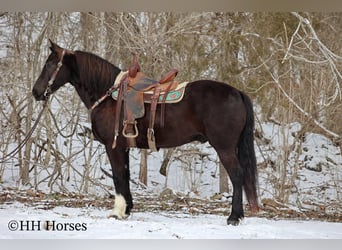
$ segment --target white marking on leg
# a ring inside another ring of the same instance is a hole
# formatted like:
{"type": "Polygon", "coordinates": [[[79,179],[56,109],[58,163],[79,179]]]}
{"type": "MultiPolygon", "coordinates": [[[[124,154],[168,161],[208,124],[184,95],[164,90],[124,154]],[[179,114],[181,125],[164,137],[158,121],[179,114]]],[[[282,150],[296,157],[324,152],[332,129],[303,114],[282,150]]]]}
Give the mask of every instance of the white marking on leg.
{"type": "Polygon", "coordinates": [[[120,195],[115,195],[115,199],[114,208],[110,216],[108,217],[114,217],[118,219],[124,219],[128,217],[125,212],[127,206],[125,198],[122,195],[118,194],[120,195]]]}

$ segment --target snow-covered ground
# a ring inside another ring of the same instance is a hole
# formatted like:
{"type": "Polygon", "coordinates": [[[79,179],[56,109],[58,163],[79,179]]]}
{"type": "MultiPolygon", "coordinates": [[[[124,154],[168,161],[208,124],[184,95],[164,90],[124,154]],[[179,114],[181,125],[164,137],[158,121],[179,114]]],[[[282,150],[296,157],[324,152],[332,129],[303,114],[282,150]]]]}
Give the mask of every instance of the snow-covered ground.
{"type": "MultiPolygon", "coordinates": [[[[265,218],[247,216],[238,227],[226,226],[226,216],[201,213],[194,215],[185,211],[159,212],[148,210],[142,212],[133,210],[128,220],[118,221],[112,218],[107,218],[110,213],[108,209],[93,207],[74,208],[59,206],[48,210],[40,208],[31,204],[12,201],[0,203],[0,238],[115,238],[144,239],[148,238],[173,239],[181,238],[190,239],[286,239],[336,238],[342,239],[342,223],[313,220],[284,220],[269,216],[265,218]],[[8,229],[27,222],[40,223],[41,230],[35,231],[8,229]],[[45,230],[43,224],[47,221],[57,223],[63,230],[45,230]],[[79,222],[79,231],[68,229],[76,227],[79,222]]],[[[340,203],[342,190],[342,157],[339,147],[322,135],[307,132],[302,140],[298,140],[297,135],[301,128],[301,124],[295,123],[282,126],[265,122],[256,128],[263,138],[257,138],[255,146],[259,168],[259,182],[260,202],[265,199],[277,200],[279,179],[285,177],[285,184],[289,186],[284,189],[288,199],[287,204],[281,204],[297,212],[313,211],[341,216],[342,210],[340,203]]],[[[210,202],[211,197],[218,192],[219,172],[217,155],[208,143],[204,144],[186,145],[175,152],[169,165],[167,179],[158,172],[164,156],[162,151],[148,155],[148,187],[137,186],[140,166],[139,150],[132,150],[130,162],[131,176],[131,188],[135,196],[146,192],[156,198],[166,187],[188,197],[199,197],[210,202]],[[198,153],[189,155],[189,151],[198,153]]],[[[99,157],[94,159],[90,174],[99,185],[89,184],[89,195],[103,197],[108,195],[107,190],[113,186],[112,180],[104,176],[99,166],[110,172],[110,166],[100,146],[97,150],[99,157]]],[[[19,171],[15,161],[5,166],[0,185],[0,194],[6,193],[7,188],[26,190],[31,187],[22,187],[18,182],[19,171]]],[[[84,172],[84,159],[79,157],[72,162],[80,174],[70,174],[70,180],[66,181],[64,172],[63,187],[70,192],[80,192],[80,178],[84,172]]],[[[48,180],[39,184],[38,189],[47,194],[61,191],[58,177],[53,185],[48,188],[48,180]]],[[[54,166],[37,166],[40,180],[51,174],[54,166]]],[[[59,150],[64,150],[65,140],[61,139],[57,141],[59,150]]],[[[227,195],[220,198],[222,202],[231,203],[227,195]]],[[[73,145],[77,151],[77,140],[73,145]]],[[[62,171],[67,171],[63,165],[62,171]]]]}
{"type": "Polygon", "coordinates": [[[99,239],[318,239],[342,239],[342,223],[335,223],[316,221],[276,220],[271,220],[263,218],[245,218],[242,222],[240,226],[226,226],[226,217],[214,215],[202,215],[194,216],[180,212],[168,213],[140,212],[134,213],[126,220],[120,221],[112,218],[108,218],[110,211],[93,207],[79,208],[57,207],[51,210],[44,210],[16,202],[12,204],[1,205],[0,210],[0,238],[11,238],[15,239],[30,238],[47,238],[51,239],[62,238],[99,239]],[[47,224],[51,230],[46,230],[47,224]]]}

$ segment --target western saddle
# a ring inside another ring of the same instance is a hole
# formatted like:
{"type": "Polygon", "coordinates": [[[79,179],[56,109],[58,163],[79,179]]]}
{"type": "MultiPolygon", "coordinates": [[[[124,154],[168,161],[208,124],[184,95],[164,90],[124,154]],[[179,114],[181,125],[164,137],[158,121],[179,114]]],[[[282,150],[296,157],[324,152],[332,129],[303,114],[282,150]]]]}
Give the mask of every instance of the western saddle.
{"type": "Polygon", "coordinates": [[[148,78],[145,74],[141,72],[140,67],[138,63],[136,54],[133,54],[133,59],[127,73],[123,78],[120,83],[117,101],[115,123],[115,133],[112,148],[116,148],[116,141],[119,130],[119,124],[122,101],[124,105],[124,111],[122,135],[127,138],[128,146],[131,147],[136,147],[136,138],[139,134],[137,126],[137,119],[143,117],[145,114],[145,109],[144,102],[146,101],[150,102],[150,116],[149,125],[147,133],[148,144],[150,149],[153,151],[157,151],[155,142],[154,129],[155,118],[158,101],[161,103],[161,127],[165,126],[164,125],[165,99],[169,91],[176,89],[179,83],[174,80],[179,70],[173,69],[163,76],[159,81],[148,78]],[[150,100],[146,100],[146,95],[143,94],[148,91],[153,93],[150,98],[150,100]],[[163,100],[159,101],[161,94],[164,94],[163,100]]]}

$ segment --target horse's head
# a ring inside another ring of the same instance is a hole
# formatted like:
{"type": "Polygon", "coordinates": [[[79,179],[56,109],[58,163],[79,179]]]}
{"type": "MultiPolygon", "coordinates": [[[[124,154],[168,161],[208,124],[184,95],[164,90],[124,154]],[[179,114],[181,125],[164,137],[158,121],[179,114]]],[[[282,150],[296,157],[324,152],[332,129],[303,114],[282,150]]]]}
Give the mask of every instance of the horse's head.
{"type": "Polygon", "coordinates": [[[50,48],[51,52],[46,62],[40,75],[32,89],[32,93],[36,100],[46,100],[50,94],[57,90],[66,83],[71,81],[72,73],[72,59],[74,56],[74,52],[62,48],[50,40],[51,45],[50,48]]]}

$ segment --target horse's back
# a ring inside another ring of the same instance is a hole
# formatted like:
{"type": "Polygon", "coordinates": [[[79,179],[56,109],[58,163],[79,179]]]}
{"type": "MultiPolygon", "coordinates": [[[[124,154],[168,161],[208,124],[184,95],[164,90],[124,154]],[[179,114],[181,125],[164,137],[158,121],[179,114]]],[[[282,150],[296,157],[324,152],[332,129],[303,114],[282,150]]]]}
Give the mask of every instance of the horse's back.
{"type": "Polygon", "coordinates": [[[205,100],[209,100],[215,103],[222,101],[231,101],[229,102],[235,101],[239,102],[242,101],[241,96],[241,91],[226,83],[210,80],[197,80],[199,81],[190,82],[187,86],[185,93],[185,97],[188,96],[194,100],[192,101],[199,102],[205,102],[205,100]]]}
{"type": "Polygon", "coordinates": [[[225,83],[211,80],[197,80],[199,81],[190,82],[187,87],[184,97],[184,101],[191,103],[193,109],[194,109],[201,113],[205,116],[209,113],[222,113],[221,115],[228,112],[235,112],[234,117],[240,117],[236,115],[236,111],[241,112],[243,117],[245,114],[245,107],[242,96],[242,92],[232,86],[225,83]]]}

